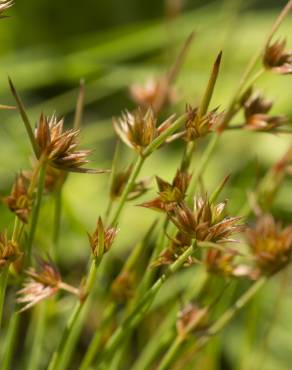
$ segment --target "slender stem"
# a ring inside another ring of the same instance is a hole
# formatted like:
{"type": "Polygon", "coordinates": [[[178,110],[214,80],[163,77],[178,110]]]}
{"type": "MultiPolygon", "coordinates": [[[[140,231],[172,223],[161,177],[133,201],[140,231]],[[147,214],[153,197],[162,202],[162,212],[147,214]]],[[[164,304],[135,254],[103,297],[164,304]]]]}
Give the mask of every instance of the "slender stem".
{"type": "Polygon", "coordinates": [[[19,325],[20,319],[20,315],[18,312],[14,311],[11,317],[9,322],[8,331],[6,335],[5,344],[3,354],[3,358],[1,364],[1,370],[12,370],[11,363],[13,359],[14,349],[16,344],[19,325]]]}
{"type": "Polygon", "coordinates": [[[205,150],[200,159],[199,164],[197,170],[193,176],[189,187],[189,192],[188,201],[190,201],[194,195],[196,187],[200,178],[204,172],[210,159],[213,152],[218,142],[220,136],[219,134],[215,134],[209,142],[205,150]]]}
{"type": "Polygon", "coordinates": [[[35,315],[33,316],[34,322],[34,329],[32,334],[32,338],[33,338],[29,353],[29,359],[28,364],[26,370],[37,370],[39,367],[39,363],[40,363],[43,339],[45,331],[45,324],[46,310],[47,302],[42,302],[37,306],[36,306],[34,311],[35,315]]]}
{"type": "Polygon", "coordinates": [[[84,357],[81,363],[79,370],[87,370],[91,364],[95,356],[99,349],[101,344],[102,334],[103,330],[111,320],[113,316],[116,311],[117,306],[115,303],[111,303],[106,309],[101,324],[98,329],[100,329],[95,332],[93,339],[92,339],[84,357]]]}
{"type": "Polygon", "coordinates": [[[114,225],[116,224],[122,211],[128,196],[129,192],[130,192],[141,169],[145,160],[145,157],[139,156],[138,156],[136,160],[130,177],[124,189],[120,199],[116,210],[113,217],[112,216],[112,220],[111,224],[114,225]]]}
{"type": "Polygon", "coordinates": [[[267,277],[263,277],[258,280],[245,292],[242,295],[230,308],[226,310],[224,314],[216,321],[211,325],[204,335],[201,336],[196,343],[193,349],[193,353],[197,352],[207,344],[211,338],[217,334],[231,321],[238,311],[242,309],[253,297],[258,291],[267,281],[267,277]]]}
{"type": "Polygon", "coordinates": [[[162,361],[159,365],[157,369],[158,370],[165,370],[170,369],[170,368],[180,349],[183,342],[183,338],[181,336],[177,336],[164,357],[162,361]]]}
{"type": "Polygon", "coordinates": [[[56,259],[58,259],[58,246],[60,234],[61,221],[62,209],[62,185],[56,192],[54,195],[54,218],[53,239],[53,251],[52,251],[55,258],[56,259]]]}
{"type": "Polygon", "coordinates": [[[9,264],[2,269],[0,276],[0,328],[1,330],[3,311],[4,303],[6,290],[9,272],[9,264]]]}
{"type": "Polygon", "coordinates": [[[109,339],[101,355],[99,363],[100,365],[104,361],[110,358],[118,347],[124,337],[126,337],[130,331],[134,329],[139,323],[143,319],[164,282],[177,271],[194,252],[196,245],[195,241],[194,244],[187,249],[174,263],[170,265],[166,271],[152,286],[144,295],[139,301],[135,308],[132,311],[124,320],[123,322],[116,330],[109,339]]]}
{"type": "MultiPolygon", "coordinates": [[[[51,359],[48,369],[51,370],[65,370],[69,363],[72,352],[76,343],[77,338],[74,334],[75,329],[80,323],[80,319],[85,309],[85,301],[78,301],[75,306],[72,314],[68,321],[64,330],[59,344],[51,359]]],[[[95,280],[96,280],[97,269],[99,264],[101,260],[97,261],[93,260],[91,264],[90,268],[86,282],[85,290],[85,294],[88,300],[88,296],[92,293],[95,280]]]]}
{"type": "Polygon", "coordinates": [[[44,189],[45,181],[46,166],[47,165],[43,164],[40,169],[38,184],[37,190],[36,199],[34,203],[32,214],[31,224],[29,233],[28,238],[27,247],[26,264],[29,265],[31,258],[31,254],[36,230],[39,218],[41,202],[44,189]]]}

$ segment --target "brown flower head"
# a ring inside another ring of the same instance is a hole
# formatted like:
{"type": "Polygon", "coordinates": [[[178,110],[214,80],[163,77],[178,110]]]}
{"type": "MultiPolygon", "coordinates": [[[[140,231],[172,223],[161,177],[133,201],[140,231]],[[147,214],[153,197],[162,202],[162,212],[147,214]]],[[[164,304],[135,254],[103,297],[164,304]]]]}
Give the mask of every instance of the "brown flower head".
{"type": "MultiPolygon", "coordinates": [[[[142,155],[144,149],[157,137],[172,124],[173,116],[172,116],[165,121],[158,127],[156,127],[157,120],[151,107],[145,113],[140,107],[131,113],[129,111],[125,111],[120,118],[114,119],[113,124],[114,124],[114,128],[117,134],[124,143],[135,150],[142,155]]],[[[168,142],[174,139],[179,136],[176,134],[168,139],[168,142]]]]}
{"type": "Polygon", "coordinates": [[[254,228],[247,229],[246,234],[247,241],[253,255],[255,256],[258,267],[263,274],[272,275],[285,267],[290,262],[292,250],[292,225],[282,229],[280,224],[275,221],[271,215],[264,215],[258,219],[254,228]]]}
{"type": "Polygon", "coordinates": [[[244,109],[245,121],[245,128],[252,130],[265,131],[270,131],[275,129],[282,125],[287,121],[286,117],[282,116],[270,116],[268,113],[271,109],[273,105],[273,102],[264,98],[261,93],[257,92],[252,95],[252,90],[249,90],[249,94],[246,94],[244,99],[241,102],[244,109]]]}
{"type": "MultiPolygon", "coordinates": [[[[132,171],[132,166],[127,167],[124,171],[117,172],[114,176],[111,186],[110,191],[110,196],[112,200],[116,199],[120,197],[127,183],[132,171]]],[[[150,179],[143,179],[143,180],[135,182],[129,193],[127,200],[132,200],[136,199],[145,193],[149,188],[150,179]]]]}
{"type": "MultiPolygon", "coordinates": [[[[168,247],[161,252],[161,253],[156,260],[154,260],[151,266],[155,267],[163,265],[167,265],[171,264],[176,261],[179,256],[191,245],[192,240],[185,233],[177,232],[175,238],[170,238],[169,236],[170,242],[170,243],[168,247]]],[[[198,261],[192,256],[190,256],[186,262],[186,265],[191,265],[198,261]]]]}
{"type": "Polygon", "coordinates": [[[271,44],[268,44],[266,47],[263,58],[263,63],[266,69],[270,70],[275,73],[280,74],[292,74],[292,50],[285,51],[286,43],[285,39],[282,40],[278,40],[271,44]]]}
{"type": "Polygon", "coordinates": [[[7,235],[7,231],[6,230],[2,232],[0,232],[0,270],[11,263],[15,261],[21,254],[18,247],[17,243],[13,241],[8,239],[7,235]]]}
{"type": "Polygon", "coordinates": [[[192,141],[198,138],[203,137],[210,133],[215,129],[222,119],[223,113],[218,113],[218,107],[213,110],[200,117],[198,113],[198,108],[192,108],[189,104],[186,109],[187,109],[187,113],[188,117],[185,125],[186,129],[186,141],[192,141]]]}
{"type": "Polygon", "coordinates": [[[32,200],[29,196],[28,191],[28,182],[23,173],[21,173],[16,176],[16,178],[12,188],[11,194],[3,199],[4,203],[8,206],[10,210],[18,216],[22,222],[27,223],[31,209],[32,205],[32,200]]]}
{"type": "Polygon", "coordinates": [[[100,216],[97,222],[97,226],[93,234],[91,236],[88,232],[88,236],[92,252],[92,255],[96,258],[100,258],[102,257],[104,253],[108,252],[112,245],[118,232],[117,228],[111,226],[105,229],[105,228],[102,220],[100,216]]]}
{"type": "Polygon", "coordinates": [[[79,289],[77,289],[63,282],[60,274],[56,266],[50,261],[46,261],[42,259],[39,259],[39,269],[37,272],[33,267],[26,271],[27,278],[22,289],[18,291],[18,295],[17,302],[25,304],[23,308],[19,311],[22,312],[30,308],[41,301],[57,293],[61,289],[67,291],[80,297],[80,293],[79,289]]]}
{"type": "Polygon", "coordinates": [[[13,1],[11,0],[1,0],[0,3],[0,19],[4,17],[3,14],[7,9],[13,6],[13,1]]]}
{"type": "Polygon", "coordinates": [[[133,84],[130,88],[130,93],[133,100],[139,106],[146,109],[150,107],[156,112],[160,110],[165,104],[173,102],[175,99],[175,92],[173,88],[169,86],[168,82],[165,77],[160,79],[149,79],[144,86],[137,84],[133,84]]]}
{"type": "Polygon", "coordinates": [[[209,241],[223,243],[233,241],[230,237],[234,234],[240,232],[242,229],[242,225],[239,225],[240,217],[224,217],[224,211],[226,206],[226,202],[222,202],[218,204],[211,204],[206,195],[204,198],[200,197],[195,200],[194,212],[184,203],[179,204],[171,211],[168,214],[171,220],[181,232],[186,234],[191,238],[201,241],[209,241]]]}
{"type": "Polygon", "coordinates": [[[158,193],[158,197],[151,201],[145,202],[140,205],[140,206],[163,212],[167,212],[174,208],[177,204],[183,201],[186,195],[186,193],[191,177],[186,171],[177,170],[176,174],[172,182],[173,183],[169,183],[157,176],[156,179],[159,191],[158,193]]]}
{"type": "Polygon", "coordinates": [[[42,114],[37,125],[35,132],[35,138],[40,151],[40,155],[43,155],[48,161],[51,166],[63,170],[71,172],[100,173],[105,172],[101,170],[95,170],[82,168],[82,166],[88,163],[87,158],[91,151],[87,150],[78,150],[77,148],[78,144],[79,130],[72,129],[68,130],[63,129],[64,122],[63,119],[58,120],[56,116],[54,115],[49,119],[42,114]]]}

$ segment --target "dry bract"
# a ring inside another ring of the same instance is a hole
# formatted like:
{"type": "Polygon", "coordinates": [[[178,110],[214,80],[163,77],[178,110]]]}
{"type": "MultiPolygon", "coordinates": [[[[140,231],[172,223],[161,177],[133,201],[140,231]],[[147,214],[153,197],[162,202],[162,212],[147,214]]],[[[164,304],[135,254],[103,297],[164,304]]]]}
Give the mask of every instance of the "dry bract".
{"type": "Polygon", "coordinates": [[[18,295],[17,302],[25,305],[20,311],[20,313],[30,308],[41,301],[57,293],[61,289],[65,290],[80,297],[80,293],[79,289],[77,289],[67,284],[62,282],[61,276],[56,266],[51,262],[39,259],[40,268],[38,272],[33,268],[28,269],[26,272],[28,278],[25,282],[22,289],[18,291],[18,295]]]}
{"type": "Polygon", "coordinates": [[[252,253],[256,260],[258,267],[263,274],[271,275],[277,272],[286,266],[290,262],[292,250],[292,225],[284,228],[278,223],[273,218],[271,215],[264,215],[258,219],[254,228],[249,228],[246,232],[246,238],[252,253]]]}
{"type": "Polygon", "coordinates": [[[104,253],[108,252],[112,245],[118,232],[117,228],[111,226],[107,228],[105,228],[102,220],[100,216],[97,222],[97,226],[93,234],[88,234],[88,236],[91,248],[92,254],[94,258],[98,258],[102,257],[104,253]]]}
{"type": "Polygon", "coordinates": [[[28,193],[28,182],[22,172],[16,176],[16,178],[12,188],[11,194],[3,199],[4,203],[8,206],[11,211],[17,215],[22,222],[27,223],[32,206],[32,200],[28,193]]]}
{"type": "Polygon", "coordinates": [[[9,8],[13,6],[13,1],[11,0],[1,0],[0,3],[0,18],[4,17],[3,16],[3,13],[9,8]]]}
{"type": "Polygon", "coordinates": [[[286,43],[285,39],[282,40],[278,40],[268,45],[265,50],[263,58],[263,63],[266,69],[270,70],[275,73],[282,74],[292,74],[292,50],[285,51],[286,43]]]}
{"type": "Polygon", "coordinates": [[[56,116],[54,115],[49,119],[42,114],[37,125],[35,132],[35,138],[40,151],[40,156],[42,156],[48,161],[51,166],[65,171],[91,173],[101,173],[106,171],[88,169],[81,167],[89,162],[87,158],[90,153],[90,150],[78,150],[79,130],[72,129],[68,130],[63,130],[64,123],[63,119],[58,120],[56,116]]]}
{"type": "Polygon", "coordinates": [[[2,232],[0,232],[0,272],[1,274],[1,269],[5,267],[16,260],[17,258],[21,256],[17,243],[9,239],[8,240],[7,232],[6,230],[2,232]]]}
{"type": "Polygon", "coordinates": [[[285,116],[270,116],[268,113],[271,109],[273,105],[273,101],[264,98],[261,93],[257,92],[253,94],[250,89],[249,95],[250,96],[246,95],[244,100],[240,103],[243,105],[245,118],[245,128],[252,130],[258,130],[269,131],[274,130],[288,121],[285,116]]]}

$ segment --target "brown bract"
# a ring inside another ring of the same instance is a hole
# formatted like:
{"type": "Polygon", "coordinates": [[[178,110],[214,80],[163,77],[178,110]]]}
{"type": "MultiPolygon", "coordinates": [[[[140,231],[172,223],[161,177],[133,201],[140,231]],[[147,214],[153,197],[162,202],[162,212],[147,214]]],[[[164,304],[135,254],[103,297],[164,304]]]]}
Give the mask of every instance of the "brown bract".
{"type": "Polygon", "coordinates": [[[285,116],[270,116],[268,113],[271,109],[273,105],[273,101],[265,99],[261,93],[259,92],[252,94],[252,90],[250,90],[248,95],[246,95],[244,100],[240,101],[244,109],[245,121],[244,127],[247,129],[259,131],[272,131],[283,125],[287,120],[285,116]]]}
{"type": "Polygon", "coordinates": [[[282,40],[278,40],[268,45],[265,50],[263,58],[263,63],[266,69],[270,70],[275,73],[280,74],[292,74],[292,50],[285,50],[286,44],[286,40],[284,39],[282,40]]]}
{"type": "Polygon", "coordinates": [[[0,232],[0,270],[16,260],[17,258],[21,256],[17,243],[9,239],[8,240],[7,232],[6,230],[2,232],[0,232]]]}
{"type": "Polygon", "coordinates": [[[170,87],[165,77],[160,79],[150,79],[146,81],[145,85],[133,84],[130,88],[130,93],[133,100],[138,105],[146,109],[150,107],[156,112],[162,108],[164,104],[170,103],[175,100],[175,93],[174,88],[170,87]]]}
{"type": "Polygon", "coordinates": [[[210,203],[206,195],[205,197],[200,197],[195,200],[194,210],[192,210],[184,203],[179,204],[168,213],[170,219],[177,227],[181,232],[187,234],[190,238],[202,241],[208,241],[222,243],[234,241],[231,236],[242,231],[243,225],[239,225],[240,217],[224,217],[224,212],[226,205],[226,201],[215,205],[210,203]]]}
{"type": "Polygon", "coordinates": [[[252,253],[256,259],[257,265],[260,270],[263,274],[271,275],[277,272],[286,266],[290,262],[292,250],[292,225],[284,228],[278,223],[274,219],[271,215],[264,215],[257,220],[255,227],[246,230],[246,235],[247,241],[252,253]]]}
{"type": "Polygon", "coordinates": [[[23,173],[19,173],[16,177],[15,181],[12,187],[11,194],[3,199],[4,203],[8,206],[11,211],[17,215],[22,222],[27,223],[32,206],[32,200],[28,193],[28,182],[23,173]]]}
{"type": "Polygon", "coordinates": [[[161,177],[156,176],[156,180],[159,190],[158,197],[150,201],[139,204],[143,207],[152,209],[157,211],[168,212],[172,209],[185,198],[187,189],[191,179],[191,175],[190,175],[185,171],[177,170],[176,174],[172,182],[172,183],[167,182],[160,178],[161,177]]]}
{"type": "Polygon", "coordinates": [[[81,296],[79,289],[73,287],[63,282],[60,274],[57,268],[51,261],[47,261],[43,259],[39,258],[38,260],[39,264],[39,268],[38,270],[31,268],[26,271],[27,279],[24,283],[23,288],[17,292],[18,296],[17,301],[18,303],[25,304],[23,308],[21,308],[20,313],[30,308],[41,301],[55,294],[62,289],[75,295],[79,297],[81,296]]]}
{"type": "MultiPolygon", "coordinates": [[[[156,138],[164,131],[170,126],[173,120],[174,116],[172,116],[166,120],[158,127],[156,127],[157,119],[155,116],[154,112],[151,107],[145,112],[140,108],[139,108],[132,112],[126,111],[122,113],[121,117],[113,120],[114,128],[117,134],[123,142],[131,148],[135,150],[140,154],[143,154],[143,150],[156,138]]],[[[176,134],[169,138],[168,138],[167,142],[171,141],[176,138],[177,138],[177,134],[176,134]]]]}
{"type": "Polygon", "coordinates": [[[102,220],[100,216],[97,222],[97,226],[93,234],[88,234],[88,236],[91,248],[92,254],[94,258],[98,258],[102,257],[104,253],[108,252],[112,245],[118,232],[117,228],[111,226],[107,228],[105,228],[102,220]]]}
{"type": "Polygon", "coordinates": [[[54,115],[49,119],[42,114],[35,130],[35,138],[40,152],[40,156],[43,156],[49,163],[53,167],[66,171],[72,172],[95,173],[103,173],[103,170],[94,170],[81,167],[89,162],[87,158],[90,153],[90,150],[77,150],[80,130],[76,129],[64,130],[64,123],[63,119],[58,120],[56,116],[54,115]]]}
{"type": "Polygon", "coordinates": [[[192,141],[205,136],[210,133],[213,132],[218,125],[221,121],[224,113],[218,113],[218,107],[202,116],[200,116],[198,108],[192,108],[189,104],[186,109],[187,111],[187,120],[185,125],[186,129],[186,133],[185,136],[187,141],[192,141]]]}

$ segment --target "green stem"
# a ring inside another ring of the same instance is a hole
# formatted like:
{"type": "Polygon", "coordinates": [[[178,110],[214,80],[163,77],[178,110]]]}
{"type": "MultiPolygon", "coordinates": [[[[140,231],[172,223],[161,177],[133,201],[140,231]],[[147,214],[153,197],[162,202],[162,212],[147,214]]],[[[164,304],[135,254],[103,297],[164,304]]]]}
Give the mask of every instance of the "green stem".
{"type": "Polygon", "coordinates": [[[29,355],[29,359],[27,367],[27,370],[38,370],[42,352],[42,346],[45,329],[46,306],[47,302],[41,302],[35,309],[33,317],[34,321],[32,337],[33,339],[32,343],[30,347],[29,355]]]}
{"type": "Polygon", "coordinates": [[[196,189],[196,187],[200,178],[204,172],[210,159],[213,152],[218,142],[220,135],[218,134],[214,134],[214,135],[209,142],[202,156],[199,161],[199,166],[198,164],[197,170],[193,176],[189,187],[189,191],[188,201],[191,201],[196,189]]]}
{"type": "Polygon", "coordinates": [[[164,282],[177,271],[194,252],[196,245],[195,241],[194,244],[187,249],[174,263],[170,265],[166,271],[152,286],[144,295],[140,300],[136,306],[123,322],[116,330],[109,339],[100,358],[101,362],[106,360],[110,358],[118,347],[124,337],[126,337],[130,331],[134,329],[139,323],[143,319],[164,282]]]}
{"type": "Polygon", "coordinates": [[[114,225],[116,224],[122,211],[128,196],[128,195],[132,188],[142,167],[145,160],[145,157],[139,156],[136,160],[130,177],[124,189],[113,217],[112,220],[111,224],[114,225]]]}
{"type": "Polygon", "coordinates": [[[225,312],[220,318],[211,325],[207,331],[203,336],[199,338],[193,349],[193,353],[198,352],[202,348],[209,342],[211,338],[217,334],[231,321],[238,311],[242,309],[254,296],[258,291],[267,281],[267,277],[262,277],[254,283],[247,291],[243,293],[241,297],[228,309],[225,312]]]}
{"type": "MultiPolygon", "coordinates": [[[[58,347],[54,353],[51,359],[48,369],[51,370],[65,370],[69,363],[72,352],[74,349],[77,339],[75,335],[74,336],[75,329],[80,323],[80,317],[82,316],[85,309],[85,301],[79,301],[75,306],[72,314],[67,323],[58,347]]],[[[96,279],[97,270],[100,260],[98,261],[93,260],[89,271],[88,276],[86,283],[85,290],[86,300],[93,290],[94,283],[96,279]]]]}
{"type": "Polygon", "coordinates": [[[180,349],[183,342],[183,338],[181,336],[177,336],[176,338],[167,352],[162,361],[159,365],[157,369],[158,370],[165,370],[170,369],[170,368],[174,361],[180,349]]]}
{"type": "Polygon", "coordinates": [[[39,218],[41,202],[45,184],[46,165],[44,164],[40,167],[39,177],[36,198],[36,199],[33,206],[31,224],[29,233],[28,238],[27,246],[26,265],[30,264],[32,248],[34,240],[36,230],[39,218]]]}
{"type": "Polygon", "coordinates": [[[1,365],[2,365],[1,370],[13,370],[11,366],[11,361],[12,363],[14,351],[17,339],[17,335],[19,326],[20,319],[20,315],[18,312],[14,311],[10,319],[9,324],[8,331],[6,336],[4,349],[3,353],[3,357],[1,365]]]}
{"type": "Polygon", "coordinates": [[[54,195],[54,219],[53,240],[53,249],[52,251],[54,256],[57,261],[58,259],[58,246],[60,234],[61,219],[62,209],[62,185],[56,192],[54,195]]]}
{"type": "Polygon", "coordinates": [[[4,303],[6,290],[9,272],[9,264],[2,269],[0,276],[0,328],[1,330],[3,311],[4,303]]]}

